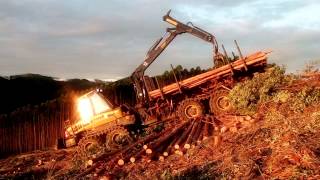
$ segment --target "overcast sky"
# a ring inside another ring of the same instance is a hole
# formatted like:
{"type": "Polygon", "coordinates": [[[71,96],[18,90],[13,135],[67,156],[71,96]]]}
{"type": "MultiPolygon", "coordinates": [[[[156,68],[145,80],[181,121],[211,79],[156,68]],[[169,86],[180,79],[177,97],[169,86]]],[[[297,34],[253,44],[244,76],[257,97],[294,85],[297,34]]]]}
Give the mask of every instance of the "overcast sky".
{"type": "MultiPolygon", "coordinates": [[[[172,9],[171,15],[182,22],[191,22],[216,36],[219,43],[225,45],[228,52],[235,51],[233,40],[237,39],[245,55],[260,50],[273,50],[268,61],[285,65],[290,72],[294,72],[302,68],[306,62],[320,59],[320,0],[243,0],[239,1],[227,0],[198,0],[194,1],[178,0],[173,1],[155,0],[0,0],[0,75],[4,76],[27,73],[35,73],[63,78],[116,79],[129,76],[143,60],[146,53],[155,40],[162,36],[169,24],[162,21],[162,17],[168,10],[172,9]]],[[[155,74],[160,73],[170,68],[170,64],[176,65],[180,64],[188,68],[198,66],[205,68],[212,66],[212,48],[209,44],[190,35],[185,34],[176,38],[173,42],[148,70],[147,74],[155,74]]]]}

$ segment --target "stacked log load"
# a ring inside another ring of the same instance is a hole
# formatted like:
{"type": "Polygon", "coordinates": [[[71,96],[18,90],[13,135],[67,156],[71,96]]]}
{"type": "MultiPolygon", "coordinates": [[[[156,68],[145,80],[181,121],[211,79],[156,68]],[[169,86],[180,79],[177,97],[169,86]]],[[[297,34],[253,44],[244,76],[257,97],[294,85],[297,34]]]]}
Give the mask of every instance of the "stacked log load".
{"type": "Polygon", "coordinates": [[[222,76],[230,73],[230,75],[233,70],[240,70],[246,66],[253,66],[256,64],[262,64],[260,63],[266,64],[267,56],[268,52],[262,52],[260,51],[246,57],[246,58],[238,60],[229,64],[232,66],[226,65],[219,68],[215,69],[209,71],[190,78],[184,80],[180,82],[178,83],[180,84],[174,83],[161,88],[161,91],[160,89],[154,90],[149,92],[149,96],[152,98],[156,98],[161,97],[161,93],[166,94],[171,94],[179,91],[179,88],[188,89],[190,89],[194,87],[204,83],[215,78],[218,78],[222,76]]]}

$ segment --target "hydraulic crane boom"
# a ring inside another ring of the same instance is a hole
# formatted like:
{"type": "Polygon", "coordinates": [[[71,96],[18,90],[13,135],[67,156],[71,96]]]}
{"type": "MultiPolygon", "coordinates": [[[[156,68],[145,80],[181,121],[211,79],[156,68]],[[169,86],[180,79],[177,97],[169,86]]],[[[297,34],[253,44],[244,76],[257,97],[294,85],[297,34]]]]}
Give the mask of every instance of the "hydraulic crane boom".
{"type": "Polygon", "coordinates": [[[165,16],[163,16],[163,20],[174,26],[173,28],[167,28],[167,32],[169,35],[161,37],[160,39],[156,41],[154,45],[149,50],[143,63],[139,65],[133,73],[131,77],[134,83],[135,88],[138,99],[138,103],[145,103],[149,100],[147,90],[145,85],[144,76],[145,71],[155,60],[164,50],[172,41],[177,35],[184,33],[188,33],[197,37],[212,44],[213,45],[214,61],[215,63],[219,58],[220,60],[222,55],[218,52],[218,45],[215,37],[211,34],[195,26],[190,22],[186,24],[182,23],[175,19],[170,16],[170,10],[165,16]]]}

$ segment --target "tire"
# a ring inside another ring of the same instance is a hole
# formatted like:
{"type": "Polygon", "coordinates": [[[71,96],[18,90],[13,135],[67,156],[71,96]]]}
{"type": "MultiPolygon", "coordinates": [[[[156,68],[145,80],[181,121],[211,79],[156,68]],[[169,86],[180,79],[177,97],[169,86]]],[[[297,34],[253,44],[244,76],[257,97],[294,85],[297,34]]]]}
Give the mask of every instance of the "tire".
{"type": "Polygon", "coordinates": [[[81,153],[86,156],[89,157],[94,154],[96,154],[100,151],[101,147],[100,144],[97,139],[93,138],[90,138],[86,139],[84,138],[79,141],[78,147],[80,151],[80,153],[81,153]]]}
{"type": "Polygon", "coordinates": [[[133,139],[131,138],[129,133],[126,129],[121,127],[117,127],[109,132],[106,136],[106,145],[107,149],[112,150],[116,150],[128,145],[131,143],[132,143],[133,139]]]}
{"type": "Polygon", "coordinates": [[[210,111],[215,115],[220,115],[232,113],[233,107],[231,102],[228,97],[229,91],[225,89],[218,89],[214,91],[214,92],[211,96],[209,101],[210,111]]]}
{"type": "Polygon", "coordinates": [[[180,104],[177,109],[177,114],[179,117],[180,118],[184,120],[194,119],[200,117],[204,115],[204,108],[201,102],[191,99],[184,99],[180,104]]]}

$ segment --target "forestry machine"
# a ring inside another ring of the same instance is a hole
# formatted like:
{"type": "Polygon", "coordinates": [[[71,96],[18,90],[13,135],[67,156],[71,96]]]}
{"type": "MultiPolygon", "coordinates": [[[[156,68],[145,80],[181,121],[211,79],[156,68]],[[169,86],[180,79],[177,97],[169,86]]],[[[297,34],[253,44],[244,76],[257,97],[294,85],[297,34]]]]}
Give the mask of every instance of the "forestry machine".
{"type": "MultiPolygon", "coordinates": [[[[142,64],[140,64],[132,74],[131,78],[134,83],[137,99],[137,105],[136,109],[138,109],[139,113],[144,121],[145,125],[164,118],[170,116],[175,109],[173,103],[175,98],[166,97],[162,94],[161,98],[152,99],[149,95],[149,91],[154,89],[155,85],[155,79],[152,79],[144,75],[146,70],[157,58],[161,54],[177,35],[180,35],[185,33],[190,34],[203,40],[213,45],[213,61],[216,68],[222,66],[226,64],[225,56],[218,52],[218,44],[216,40],[215,36],[204,30],[200,28],[195,26],[190,22],[185,24],[177,20],[170,16],[171,9],[162,19],[174,27],[167,28],[165,35],[156,41],[152,47],[148,51],[145,59],[142,64]]],[[[160,90],[162,89],[157,82],[157,85],[160,90]]],[[[183,94],[182,90],[180,87],[179,92],[183,94]]],[[[176,75],[175,77],[176,81],[177,81],[176,75]]]]}
{"type": "Polygon", "coordinates": [[[134,83],[137,98],[138,102],[136,108],[143,120],[145,124],[162,121],[169,117],[176,116],[183,121],[195,119],[207,114],[214,115],[214,117],[221,116],[227,114],[233,113],[233,108],[228,96],[230,89],[238,82],[253,75],[254,72],[263,71],[266,64],[267,57],[265,52],[257,52],[247,57],[243,57],[240,49],[236,41],[235,42],[239,56],[233,54],[233,59],[228,57],[227,53],[222,44],[224,54],[219,53],[218,48],[218,43],[213,35],[195,26],[190,22],[184,24],[171,17],[169,11],[162,19],[174,27],[167,28],[167,37],[166,35],[155,42],[148,52],[145,59],[141,65],[136,68],[131,77],[134,83]],[[179,81],[172,67],[172,71],[176,82],[165,86],[161,86],[156,77],[152,78],[144,75],[146,70],[164,50],[176,36],[184,33],[191,34],[213,45],[213,57],[214,67],[204,73],[179,81]]]}
{"type": "Polygon", "coordinates": [[[211,34],[195,26],[190,22],[184,24],[173,18],[170,15],[171,10],[169,10],[167,14],[162,19],[175,27],[167,28],[166,34],[155,42],[153,46],[149,50],[143,63],[139,65],[133,73],[131,77],[134,83],[137,97],[138,98],[138,102],[146,105],[149,99],[147,91],[148,91],[145,80],[144,74],[146,70],[167,47],[177,35],[180,35],[184,33],[188,33],[201,39],[212,44],[213,46],[213,54],[214,52],[213,60],[216,66],[224,62],[224,56],[218,52],[218,44],[215,37],[211,34]]]}
{"type": "Polygon", "coordinates": [[[78,144],[82,150],[86,150],[99,145],[103,144],[110,149],[118,149],[132,141],[132,131],[127,129],[131,126],[137,127],[137,122],[145,127],[164,122],[171,117],[177,116],[180,120],[184,121],[194,119],[203,116],[204,114],[219,115],[232,112],[232,107],[227,96],[234,83],[242,79],[241,76],[249,76],[263,68],[266,63],[266,58],[265,53],[259,52],[243,59],[239,46],[237,46],[240,56],[239,60],[230,63],[227,54],[224,49],[224,55],[218,52],[218,45],[215,37],[211,34],[195,26],[190,22],[186,24],[182,23],[171,17],[169,11],[162,19],[174,27],[167,28],[166,35],[157,40],[147,53],[146,57],[142,64],[138,66],[132,74],[131,78],[134,84],[137,100],[137,105],[133,108],[122,105],[121,107],[115,107],[98,92],[92,91],[79,98],[78,103],[79,111],[82,117],[80,121],[73,125],[68,126],[66,131],[67,139],[67,146],[78,144]],[[179,81],[174,73],[175,83],[162,87],[159,84],[156,78],[151,78],[144,75],[146,70],[165,49],[172,41],[177,36],[185,33],[190,34],[212,44],[213,48],[213,60],[215,67],[208,71],[184,80],[179,81]]]}
{"type": "Polygon", "coordinates": [[[131,139],[126,128],[131,125],[135,123],[135,117],[129,113],[129,110],[125,108],[125,106],[118,107],[114,107],[114,105],[100,93],[101,89],[99,89],[88,92],[77,99],[77,107],[80,117],[79,121],[72,125],[67,126],[65,133],[65,143],[66,147],[70,147],[75,145],[79,146],[81,150],[85,150],[94,149],[103,144],[105,145],[107,150],[112,150],[120,148],[125,145],[129,144],[132,139],[131,139]]]}

